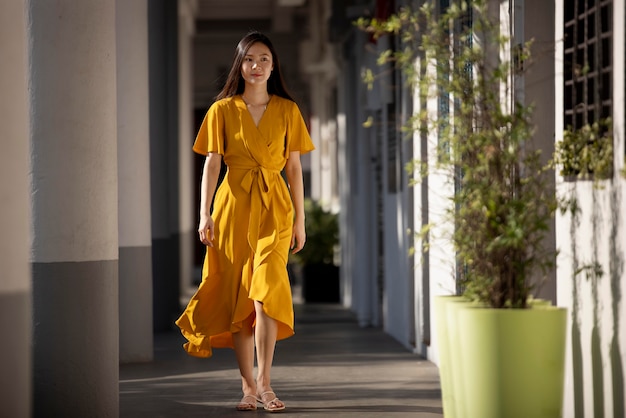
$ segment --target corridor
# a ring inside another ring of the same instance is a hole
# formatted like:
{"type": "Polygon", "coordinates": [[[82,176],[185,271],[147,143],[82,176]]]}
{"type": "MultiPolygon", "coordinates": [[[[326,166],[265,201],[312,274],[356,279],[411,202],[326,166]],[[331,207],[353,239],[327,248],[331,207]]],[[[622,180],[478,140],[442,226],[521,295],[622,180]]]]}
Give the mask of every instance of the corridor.
{"type": "MultiPolygon", "coordinates": [[[[297,417],[401,417],[424,418],[443,417],[438,371],[435,365],[408,351],[379,328],[360,328],[352,314],[338,305],[295,304],[296,336],[278,343],[272,377],[274,389],[288,407],[283,415],[297,417]]],[[[234,407],[241,397],[236,362],[233,350],[215,350],[213,358],[206,360],[187,356],[181,348],[183,340],[176,331],[155,335],[155,361],[151,363],[124,365],[120,367],[120,414],[121,418],[236,417],[267,415],[262,409],[250,413],[237,412],[234,407]]]]}

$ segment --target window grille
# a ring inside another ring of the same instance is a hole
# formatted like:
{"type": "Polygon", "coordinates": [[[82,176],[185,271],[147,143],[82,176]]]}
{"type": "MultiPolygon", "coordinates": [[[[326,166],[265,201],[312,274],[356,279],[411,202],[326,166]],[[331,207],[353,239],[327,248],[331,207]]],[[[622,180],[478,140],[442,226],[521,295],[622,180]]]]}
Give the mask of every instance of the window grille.
{"type": "Polygon", "coordinates": [[[573,131],[610,117],[612,112],[612,88],[611,84],[612,72],[612,18],[613,0],[571,0],[565,2],[564,27],[564,113],[565,127],[573,131]]]}

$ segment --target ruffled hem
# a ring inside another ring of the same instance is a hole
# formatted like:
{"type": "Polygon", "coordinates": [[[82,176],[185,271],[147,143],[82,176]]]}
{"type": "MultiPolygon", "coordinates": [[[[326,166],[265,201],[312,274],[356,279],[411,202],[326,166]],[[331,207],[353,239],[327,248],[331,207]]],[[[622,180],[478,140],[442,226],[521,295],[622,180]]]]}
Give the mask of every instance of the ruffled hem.
{"type": "MultiPolygon", "coordinates": [[[[181,330],[181,334],[188,340],[183,345],[184,350],[190,355],[194,357],[205,358],[211,357],[213,353],[213,348],[227,348],[234,349],[233,337],[233,331],[228,331],[209,336],[194,332],[189,321],[187,315],[183,314],[175,323],[181,330]]],[[[295,334],[293,328],[283,322],[277,320],[278,327],[277,340],[282,340],[290,337],[295,334]]],[[[241,329],[240,323],[234,324],[233,329],[241,329]]],[[[256,325],[256,321],[253,325],[253,329],[256,325]]]]}

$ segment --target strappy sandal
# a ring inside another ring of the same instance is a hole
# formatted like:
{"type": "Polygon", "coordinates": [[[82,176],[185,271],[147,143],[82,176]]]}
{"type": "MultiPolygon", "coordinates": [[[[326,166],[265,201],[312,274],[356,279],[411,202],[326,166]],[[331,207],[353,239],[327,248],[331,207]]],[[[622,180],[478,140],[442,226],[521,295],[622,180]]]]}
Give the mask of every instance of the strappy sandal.
{"type": "Polygon", "coordinates": [[[282,402],[276,395],[273,391],[266,391],[259,395],[258,398],[259,402],[263,405],[265,410],[269,412],[279,412],[285,410],[285,406],[283,402],[282,406],[277,403],[282,402]],[[267,401],[264,400],[264,396],[272,394],[273,398],[267,401]]]}
{"type": "Polygon", "coordinates": [[[237,411],[256,411],[257,409],[257,402],[259,402],[259,400],[256,396],[252,395],[244,395],[239,403],[236,407],[237,411]],[[246,399],[250,399],[254,402],[247,402],[246,399]]]}

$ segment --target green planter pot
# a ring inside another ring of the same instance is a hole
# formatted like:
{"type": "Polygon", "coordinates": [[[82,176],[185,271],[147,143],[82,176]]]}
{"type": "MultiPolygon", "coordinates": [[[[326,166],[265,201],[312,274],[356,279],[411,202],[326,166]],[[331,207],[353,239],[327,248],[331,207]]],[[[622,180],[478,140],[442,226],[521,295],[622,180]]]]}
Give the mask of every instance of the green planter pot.
{"type": "Polygon", "coordinates": [[[461,382],[459,361],[460,363],[462,354],[458,348],[458,312],[459,308],[473,305],[467,299],[461,296],[435,296],[434,301],[434,313],[437,319],[435,332],[436,332],[438,350],[440,383],[444,416],[448,418],[460,418],[464,416],[462,411],[463,395],[464,391],[461,382]]]}
{"type": "Polygon", "coordinates": [[[466,308],[458,313],[459,343],[456,349],[462,352],[461,372],[464,391],[464,417],[469,418],[561,418],[563,396],[566,332],[566,309],[539,304],[531,309],[506,309],[466,308]]]}
{"type": "Polygon", "coordinates": [[[462,418],[467,418],[467,400],[468,392],[464,382],[464,371],[463,366],[465,352],[464,351],[461,339],[461,324],[460,319],[463,313],[466,309],[479,307],[478,302],[472,302],[463,297],[455,303],[447,305],[447,324],[449,336],[451,367],[452,391],[451,395],[454,406],[455,417],[462,418]]]}
{"type": "Polygon", "coordinates": [[[447,305],[456,302],[462,298],[458,296],[436,296],[434,299],[434,312],[436,320],[435,334],[437,339],[438,366],[439,370],[441,393],[442,391],[442,402],[444,414],[447,417],[453,418],[457,417],[452,396],[452,374],[450,347],[448,328],[446,324],[447,310],[447,305]]]}

